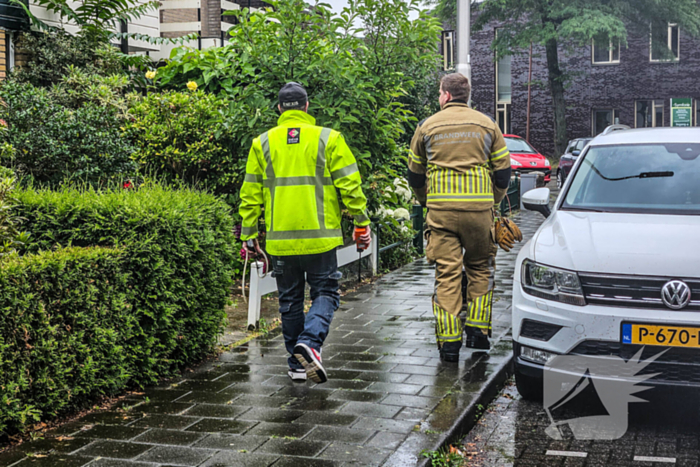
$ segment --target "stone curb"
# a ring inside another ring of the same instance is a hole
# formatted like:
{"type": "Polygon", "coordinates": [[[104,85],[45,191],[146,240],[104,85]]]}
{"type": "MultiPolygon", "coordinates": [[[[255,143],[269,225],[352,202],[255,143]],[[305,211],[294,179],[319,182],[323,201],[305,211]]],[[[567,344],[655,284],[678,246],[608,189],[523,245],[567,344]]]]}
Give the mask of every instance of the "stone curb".
{"type": "MultiPolygon", "coordinates": [[[[471,402],[462,413],[453,423],[450,429],[440,435],[439,439],[435,442],[434,446],[427,450],[434,451],[444,448],[461,440],[474,426],[478,420],[479,405],[485,408],[493,401],[503,388],[504,384],[513,373],[514,356],[511,350],[510,356],[498,365],[490,376],[482,385],[471,402]]],[[[418,461],[417,466],[422,467],[429,467],[430,463],[430,459],[424,458],[418,461]]],[[[511,331],[509,327],[507,334],[511,331]]]]}

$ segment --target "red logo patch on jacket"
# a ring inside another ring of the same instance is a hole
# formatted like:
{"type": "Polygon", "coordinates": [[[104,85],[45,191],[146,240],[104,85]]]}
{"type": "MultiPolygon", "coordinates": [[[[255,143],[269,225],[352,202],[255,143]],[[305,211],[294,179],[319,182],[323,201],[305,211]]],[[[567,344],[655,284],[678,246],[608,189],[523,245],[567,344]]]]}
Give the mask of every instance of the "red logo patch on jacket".
{"type": "Polygon", "coordinates": [[[288,133],[287,144],[298,144],[300,140],[300,128],[290,128],[289,130],[288,128],[288,133]]]}

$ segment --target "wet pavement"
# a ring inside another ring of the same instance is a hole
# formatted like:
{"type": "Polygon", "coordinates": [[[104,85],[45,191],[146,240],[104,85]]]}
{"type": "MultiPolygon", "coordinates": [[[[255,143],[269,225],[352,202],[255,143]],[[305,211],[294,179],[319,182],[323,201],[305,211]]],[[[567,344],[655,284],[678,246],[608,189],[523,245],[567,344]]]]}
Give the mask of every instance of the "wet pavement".
{"type": "MultiPolygon", "coordinates": [[[[327,384],[292,383],[286,375],[286,352],[280,331],[256,339],[229,352],[172,382],[134,394],[112,410],[94,413],[49,432],[44,439],[26,443],[0,456],[0,466],[140,467],[171,466],[344,466],[415,465],[421,458],[420,451],[434,447],[455,424],[482,389],[483,383],[511,361],[510,310],[513,264],[521,244],[509,253],[498,251],[492,351],[475,353],[463,349],[459,363],[441,363],[434,341],[434,326],[430,302],[435,270],[422,259],[344,297],[323,350],[323,362],[330,375],[327,384]]],[[[537,213],[525,212],[515,217],[527,240],[544,219],[537,213]]]]}
{"type": "MultiPolygon", "coordinates": [[[[700,393],[688,391],[672,391],[655,388],[639,393],[638,397],[648,401],[629,404],[629,424],[626,432],[621,438],[614,440],[577,440],[569,433],[561,440],[554,440],[544,432],[551,422],[541,403],[522,400],[512,382],[491,405],[476,426],[464,440],[465,451],[470,454],[467,462],[470,467],[536,466],[627,467],[654,467],[677,466],[688,467],[700,465],[700,429],[698,404],[700,393]]],[[[590,415],[591,405],[584,403],[574,408],[567,418],[590,415]]]]}

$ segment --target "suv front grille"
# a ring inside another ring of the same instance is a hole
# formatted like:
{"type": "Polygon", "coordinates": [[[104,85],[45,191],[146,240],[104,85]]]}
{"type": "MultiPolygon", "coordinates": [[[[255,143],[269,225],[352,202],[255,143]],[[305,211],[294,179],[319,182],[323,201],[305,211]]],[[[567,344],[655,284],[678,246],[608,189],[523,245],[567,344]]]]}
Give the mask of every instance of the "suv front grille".
{"type": "MultiPolygon", "coordinates": [[[[602,275],[582,273],[579,276],[586,301],[589,304],[623,307],[662,309],[668,310],[661,298],[662,287],[673,278],[665,278],[641,276],[628,276],[602,275]]],[[[681,279],[691,288],[691,302],[680,311],[700,311],[700,279],[681,279]]]]}
{"type": "Polygon", "coordinates": [[[649,364],[638,373],[643,374],[649,374],[660,373],[649,381],[661,384],[686,385],[700,386],[700,349],[671,347],[634,345],[615,342],[597,341],[584,341],[573,349],[570,354],[601,357],[598,368],[590,368],[592,374],[614,376],[628,374],[619,360],[602,358],[608,356],[617,356],[628,362],[640,349],[644,349],[640,358],[641,362],[656,355],[665,350],[654,362],[649,364]]]}

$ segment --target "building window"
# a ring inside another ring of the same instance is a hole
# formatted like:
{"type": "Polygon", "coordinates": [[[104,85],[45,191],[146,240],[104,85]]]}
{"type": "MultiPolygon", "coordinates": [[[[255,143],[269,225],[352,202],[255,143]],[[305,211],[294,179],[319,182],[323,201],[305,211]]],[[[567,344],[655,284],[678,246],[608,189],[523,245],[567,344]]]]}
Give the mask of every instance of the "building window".
{"type": "Polygon", "coordinates": [[[442,31],[442,43],[443,65],[443,70],[452,70],[454,67],[454,31],[450,30],[442,31]]]}
{"type": "Polygon", "coordinates": [[[497,121],[500,129],[503,134],[512,134],[511,125],[511,120],[510,116],[511,104],[509,103],[497,103],[497,121]]]}
{"type": "Polygon", "coordinates": [[[592,113],[592,120],[593,137],[601,133],[609,126],[616,123],[616,119],[617,115],[616,110],[612,109],[594,109],[592,113]]]}
{"type": "Polygon", "coordinates": [[[652,33],[650,43],[650,61],[654,62],[665,61],[675,61],[679,60],[680,37],[678,24],[669,24],[666,31],[659,31],[656,26],[652,26],[652,33]],[[663,45],[657,45],[654,41],[654,37],[660,37],[665,38],[666,46],[672,55],[672,58],[664,57],[662,55],[663,45]]]}
{"type": "Polygon", "coordinates": [[[635,107],[635,127],[637,128],[664,127],[664,107],[663,100],[641,100],[636,102],[635,107]]]}
{"type": "MultiPolygon", "coordinates": [[[[511,120],[510,116],[512,89],[511,70],[511,56],[507,55],[502,57],[496,61],[496,87],[496,107],[497,121],[503,134],[507,134],[511,133],[511,120]]],[[[499,32],[496,29],[496,34],[499,32]]]]}
{"type": "Polygon", "coordinates": [[[605,40],[602,39],[597,41],[593,38],[592,43],[592,63],[597,64],[620,64],[620,45],[619,41],[605,40]]]}

